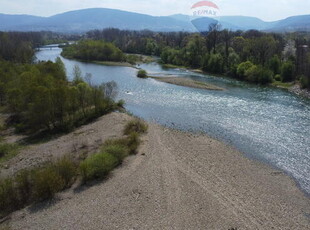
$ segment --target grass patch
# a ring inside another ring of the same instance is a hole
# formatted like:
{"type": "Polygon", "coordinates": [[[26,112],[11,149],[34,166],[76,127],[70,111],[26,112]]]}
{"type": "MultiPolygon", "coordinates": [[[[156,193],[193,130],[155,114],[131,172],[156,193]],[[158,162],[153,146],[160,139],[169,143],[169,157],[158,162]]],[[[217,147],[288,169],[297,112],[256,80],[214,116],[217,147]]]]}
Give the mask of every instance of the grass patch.
{"type": "Polygon", "coordinates": [[[124,130],[124,135],[128,135],[134,132],[141,134],[146,133],[148,127],[146,123],[139,119],[135,119],[127,123],[124,130]]]}
{"type": "Polygon", "coordinates": [[[127,124],[124,130],[125,137],[106,141],[98,153],[92,155],[78,164],[71,157],[67,156],[61,158],[54,162],[45,165],[41,167],[28,170],[23,170],[13,177],[1,180],[0,181],[0,218],[14,211],[33,203],[53,198],[55,194],[68,188],[71,187],[80,172],[80,174],[84,183],[94,180],[103,179],[116,167],[121,164],[125,157],[126,157],[130,154],[135,154],[141,142],[140,135],[147,131],[147,125],[141,120],[135,119],[127,124]]]}
{"type": "Polygon", "coordinates": [[[99,153],[97,153],[89,157],[80,163],[80,167],[79,167],[82,178],[83,183],[98,179],[102,179],[108,175],[114,168],[121,164],[125,157],[131,154],[136,154],[138,148],[141,142],[140,137],[141,134],[146,133],[148,127],[144,122],[138,119],[136,119],[127,123],[124,130],[124,135],[128,135],[124,138],[107,140],[102,147],[99,153]]]}
{"type": "Polygon", "coordinates": [[[288,89],[294,85],[294,83],[292,82],[288,82],[274,81],[271,85],[279,88],[283,88],[288,89]]]}
{"type": "Polygon", "coordinates": [[[8,214],[13,211],[17,210],[35,202],[53,198],[57,192],[59,192],[71,186],[74,179],[77,175],[77,166],[71,158],[67,157],[63,157],[55,162],[46,165],[42,167],[29,170],[21,170],[16,176],[2,180],[0,180],[0,217],[8,214]]]}
{"type": "Polygon", "coordinates": [[[56,193],[62,190],[65,186],[65,182],[64,180],[51,165],[48,167],[44,168],[34,171],[32,177],[33,181],[32,194],[34,200],[36,201],[40,201],[53,198],[56,193]]]}
{"type": "Polygon", "coordinates": [[[116,157],[118,160],[120,162],[129,155],[129,149],[127,148],[126,143],[124,144],[111,144],[107,145],[102,148],[102,151],[110,154],[116,157]]]}
{"type": "Polygon", "coordinates": [[[18,150],[20,149],[20,146],[16,144],[4,143],[0,143],[0,163],[4,162],[12,158],[18,154],[18,150]]]}
{"type": "Polygon", "coordinates": [[[84,182],[90,181],[96,179],[101,179],[107,176],[109,173],[111,171],[118,165],[120,161],[114,156],[112,154],[105,152],[101,152],[91,156],[85,160],[80,164],[80,170],[83,182],[86,183],[84,182]]]}

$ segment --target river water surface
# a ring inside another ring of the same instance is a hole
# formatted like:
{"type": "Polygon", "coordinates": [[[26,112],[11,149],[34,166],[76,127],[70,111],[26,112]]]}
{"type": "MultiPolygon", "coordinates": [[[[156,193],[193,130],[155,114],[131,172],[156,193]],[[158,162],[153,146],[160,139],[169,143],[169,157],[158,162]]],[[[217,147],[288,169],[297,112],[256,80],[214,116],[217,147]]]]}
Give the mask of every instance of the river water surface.
{"type": "MultiPolygon", "coordinates": [[[[203,132],[215,138],[234,146],[248,156],[272,165],[284,171],[296,179],[303,190],[309,195],[310,191],[310,100],[299,97],[284,90],[274,88],[257,86],[227,78],[195,73],[186,70],[176,69],[163,69],[158,63],[143,64],[138,66],[148,71],[149,74],[158,76],[170,74],[176,76],[188,78],[203,82],[211,83],[227,89],[223,91],[211,91],[177,86],[157,81],[153,79],[140,79],[136,77],[137,68],[106,66],[81,62],[62,58],[67,70],[68,77],[72,79],[72,69],[77,63],[84,74],[92,73],[92,83],[97,84],[113,80],[118,84],[119,90],[118,98],[125,100],[127,110],[133,114],[147,120],[178,129],[196,132],[203,132]]],[[[36,55],[38,60],[53,60],[60,55],[61,49],[57,48],[40,50],[36,55]]]]}

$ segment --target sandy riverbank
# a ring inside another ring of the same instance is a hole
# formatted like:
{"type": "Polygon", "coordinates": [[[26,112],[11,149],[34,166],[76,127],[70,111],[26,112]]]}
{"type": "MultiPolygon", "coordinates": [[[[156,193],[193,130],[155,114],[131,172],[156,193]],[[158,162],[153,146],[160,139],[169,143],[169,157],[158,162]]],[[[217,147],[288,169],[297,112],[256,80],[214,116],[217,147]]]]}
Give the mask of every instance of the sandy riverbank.
{"type": "Polygon", "coordinates": [[[195,81],[191,79],[179,77],[150,77],[152,78],[159,81],[171,84],[188,87],[201,89],[212,90],[224,90],[224,89],[214,85],[205,83],[203,82],[195,81]]]}
{"type": "MultiPolygon", "coordinates": [[[[122,166],[115,170],[107,180],[94,186],[81,189],[71,189],[60,194],[55,202],[40,204],[14,213],[9,223],[12,229],[188,229],[227,229],[231,228],[246,229],[309,229],[310,223],[306,215],[310,213],[310,200],[297,187],[292,179],[280,172],[255,161],[249,160],[235,149],[205,135],[196,135],[164,128],[158,125],[150,124],[148,133],[144,138],[138,155],[127,158],[122,166]]],[[[13,160],[10,165],[12,172],[15,167],[19,168],[34,161],[46,157],[55,157],[77,148],[81,151],[96,149],[105,138],[120,136],[123,125],[132,118],[126,114],[112,113],[87,126],[82,127],[71,134],[65,135],[50,142],[31,146],[13,160]]]]}

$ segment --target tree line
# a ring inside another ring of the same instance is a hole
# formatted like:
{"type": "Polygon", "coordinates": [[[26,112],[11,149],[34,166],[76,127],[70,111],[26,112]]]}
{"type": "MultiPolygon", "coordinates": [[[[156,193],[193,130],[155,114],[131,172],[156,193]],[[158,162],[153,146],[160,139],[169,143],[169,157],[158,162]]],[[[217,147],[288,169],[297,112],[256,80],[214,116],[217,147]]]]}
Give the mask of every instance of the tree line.
{"type": "Polygon", "coordinates": [[[62,56],[66,57],[67,58],[72,58],[87,61],[108,61],[121,62],[125,60],[125,56],[123,52],[113,44],[111,43],[100,40],[82,40],[74,44],[63,48],[62,56]]]}
{"type": "Polygon", "coordinates": [[[90,84],[91,75],[88,74],[84,77],[78,66],[74,66],[74,78],[72,82],[68,81],[66,74],[66,70],[60,58],[58,58],[53,62],[45,62],[33,63],[33,48],[37,38],[33,33],[23,33],[21,38],[14,33],[2,33],[0,37],[0,45],[11,41],[14,46],[9,46],[4,49],[1,45],[0,52],[0,106],[5,108],[7,112],[11,115],[9,122],[15,125],[17,131],[26,131],[35,132],[45,130],[68,130],[111,111],[122,105],[122,101],[118,104],[113,101],[117,93],[117,86],[115,82],[104,83],[98,86],[90,84]],[[7,55],[6,50],[14,53],[11,55],[7,55]],[[27,40],[22,39],[28,36],[31,39],[27,40]],[[28,54],[23,56],[24,52],[28,54]]]}
{"type": "Polygon", "coordinates": [[[306,33],[293,33],[287,34],[267,33],[254,30],[246,31],[237,31],[221,30],[214,24],[209,33],[197,33],[175,32],[166,33],[162,32],[142,31],[123,31],[116,29],[95,30],[87,33],[85,37],[89,39],[100,40],[104,40],[108,42],[112,42],[124,52],[129,53],[135,53],[160,56],[162,64],[170,64],[194,68],[199,68],[207,72],[227,75],[242,80],[263,84],[267,84],[274,81],[283,82],[288,82],[300,80],[304,87],[310,87],[310,57],[309,53],[310,41],[310,36],[306,33]]]}

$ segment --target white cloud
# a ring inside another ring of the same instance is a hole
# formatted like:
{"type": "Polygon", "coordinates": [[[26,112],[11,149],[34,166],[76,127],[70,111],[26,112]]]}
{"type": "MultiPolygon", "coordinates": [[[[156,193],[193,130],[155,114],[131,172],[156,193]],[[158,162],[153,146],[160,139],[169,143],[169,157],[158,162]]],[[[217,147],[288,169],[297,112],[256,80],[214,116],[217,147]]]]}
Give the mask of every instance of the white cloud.
{"type": "MultiPolygon", "coordinates": [[[[200,0],[25,0],[0,0],[1,4],[0,13],[19,14],[30,14],[44,16],[48,16],[72,10],[87,8],[101,7],[106,8],[112,8],[154,15],[167,15],[180,13],[184,14],[188,13],[191,5],[200,0]]],[[[310,14],[310,0],[245,0],[212,0],[220,6],[222,15],[241,15],[258,17],[264,20],[276,20],[295,15],[306,14],[310,14]]]]}

